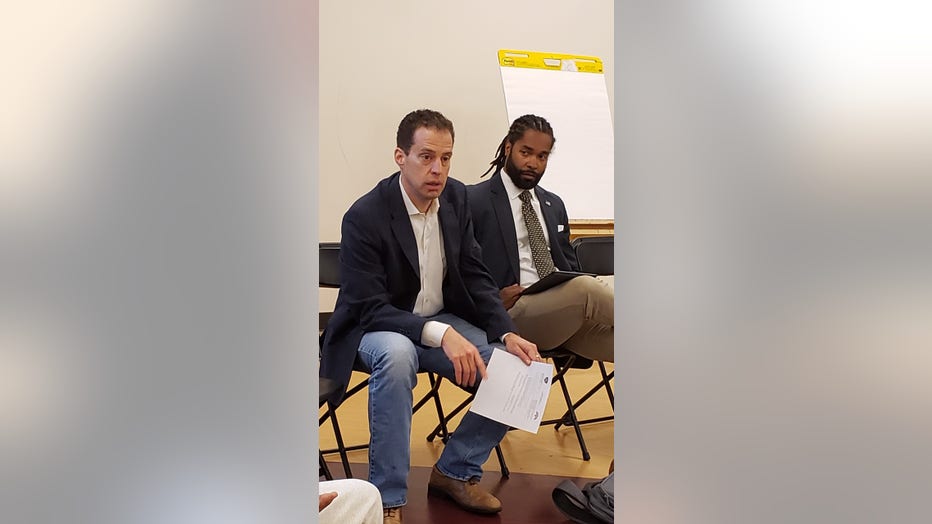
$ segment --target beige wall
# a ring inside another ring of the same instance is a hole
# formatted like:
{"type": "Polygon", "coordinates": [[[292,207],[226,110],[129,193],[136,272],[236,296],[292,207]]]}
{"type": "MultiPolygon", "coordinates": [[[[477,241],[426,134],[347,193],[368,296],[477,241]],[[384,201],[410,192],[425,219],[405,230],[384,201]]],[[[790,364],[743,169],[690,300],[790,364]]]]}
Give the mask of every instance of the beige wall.
{"type": "Polygon", "coordinates": [[[392,158],[397,124],[409,110],[426,107],[439,110],[455,123],[456,137],[452,176],[468,184],[477,182],[507,130],[508,124],[496,52],[503,48],[595,55],[603,60],[610,103],[614,108],[613,2],[605,0],[568,3],[555,1],[515,1],[431,2],[415,0],[370,2],[322,0],[320,6],[320,120],[319,237],[321,241],[339,241],[341,216],[354,200],[373,187],[377,181],[397,170],[392,158]]]}

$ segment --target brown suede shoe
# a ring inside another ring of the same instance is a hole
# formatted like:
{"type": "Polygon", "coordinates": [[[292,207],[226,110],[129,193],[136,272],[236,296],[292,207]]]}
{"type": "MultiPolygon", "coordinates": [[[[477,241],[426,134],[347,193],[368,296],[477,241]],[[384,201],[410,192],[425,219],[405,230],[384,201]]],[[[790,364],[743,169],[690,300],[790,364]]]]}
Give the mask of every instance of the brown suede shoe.
{"type": "Polygon", "coordinates": [[[383,508],[383,524],[403,524],[402,515],[402,507],[396,507],[394,508],[383,508]]]}
{"type": "Polygon", "coordinates": [[[442,495],[451,499],[461,507],[472,512],[489,514],[501,511],[502,507],[500,500],[479,486],[477,478],[463,481],[451,478],[443,474],[434,466],[431,473],[428,486],[428,493],[434,495],[442,495]]]}

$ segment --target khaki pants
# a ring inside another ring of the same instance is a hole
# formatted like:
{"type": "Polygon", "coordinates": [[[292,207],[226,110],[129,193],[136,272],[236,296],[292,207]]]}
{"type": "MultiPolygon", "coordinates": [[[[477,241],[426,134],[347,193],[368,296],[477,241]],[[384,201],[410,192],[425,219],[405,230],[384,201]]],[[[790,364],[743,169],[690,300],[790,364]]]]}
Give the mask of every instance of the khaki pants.
{"type": "Polygon", "coordinates": [[[509,311],[521,336],[535,343],[542,350],[551,350],[561,345],[579,355],[594,360],[614,362],[614,289],[598,278],[581,276],[543,292],[531,295],[522,296],[509,311]]]}

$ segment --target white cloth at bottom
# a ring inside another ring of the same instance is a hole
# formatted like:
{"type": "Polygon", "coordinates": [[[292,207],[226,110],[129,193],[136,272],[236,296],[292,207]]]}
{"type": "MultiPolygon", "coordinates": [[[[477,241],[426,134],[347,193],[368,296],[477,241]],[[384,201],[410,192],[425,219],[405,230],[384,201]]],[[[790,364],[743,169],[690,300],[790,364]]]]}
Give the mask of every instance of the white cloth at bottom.
{"type": "Polygon", "coordinates": [[[338,492],[337,496],[319,515],[319,524],[382,524],[383,517],[381,497],[377,488],[372,484],[366,481],[358,479],[339,479],[337,480],[319,482],[319,494],[330,492],[338,492]]]}

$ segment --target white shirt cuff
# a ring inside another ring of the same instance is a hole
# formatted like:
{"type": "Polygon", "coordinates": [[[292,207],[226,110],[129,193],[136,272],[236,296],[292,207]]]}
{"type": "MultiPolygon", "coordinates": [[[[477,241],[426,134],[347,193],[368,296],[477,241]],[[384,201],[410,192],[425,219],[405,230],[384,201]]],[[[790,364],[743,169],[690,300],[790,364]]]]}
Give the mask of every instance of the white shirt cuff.
{"type": "Polygon", "coordinates": [[[446,331],[451,326],[448,324],[436,321],[427,321],[423,328],[421,338],[421,344],[427,347],[441,347],[442,339],[446,331]]]}
{"type": "Polygon", "coordinates": [[[505,339],[508,335],[512,335],[515,333],[511,332],[507,332],[502,335],[501,335],[500,339],[503,344],[505,343],[505,339]]]}

